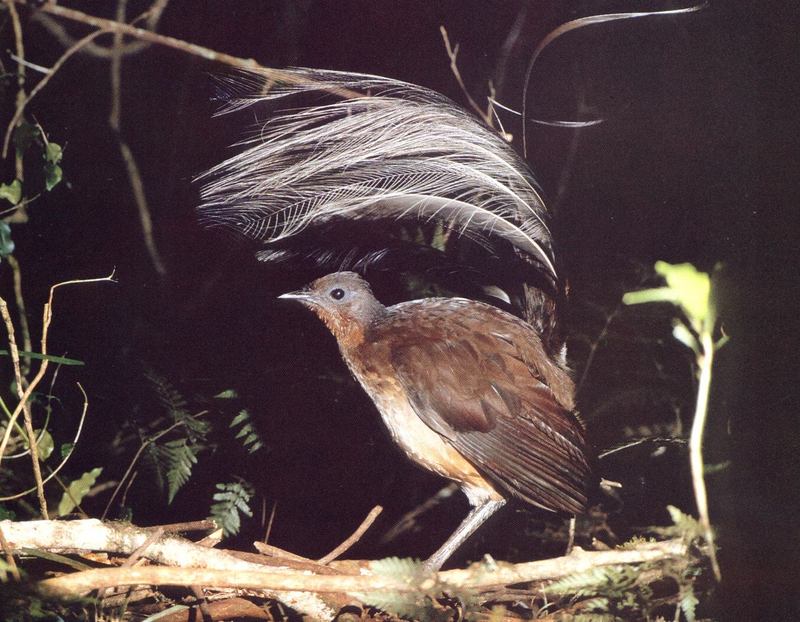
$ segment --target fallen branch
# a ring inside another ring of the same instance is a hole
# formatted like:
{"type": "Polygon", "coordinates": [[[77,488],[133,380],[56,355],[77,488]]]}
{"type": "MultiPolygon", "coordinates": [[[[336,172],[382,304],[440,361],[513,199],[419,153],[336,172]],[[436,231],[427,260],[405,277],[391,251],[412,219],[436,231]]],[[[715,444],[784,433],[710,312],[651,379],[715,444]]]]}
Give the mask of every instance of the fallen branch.
{"type": "MultiPolygon", "coordinates": [[[[130,556],[151,538],[153,532],[123,523],[104,523],[95,519],[72,521],[30,521],[22,522],[0,521],[0,527],[12,549],[31,548],[52,551],[102,551],[130,556]]],[[[175,536],[165,536],[147,547],[142,555],[152,561],[176,567],[111,568],[130,572],[133,583],[104,579],[94,583],[90,578],[86,591],[107,587],[145,584],[149,582],[132,578],[139,572],[155,569],[175,571],[174,580],[153,581],[154,584],[171,585],[216,585],[215,581],[205,581],[211,576],[204,574],[212,570],[219,575],[220,587],[247,587],[243,585],[227,585],[222,582],[222,577],[238,577],[240,573],[263,572],[261,564],[241,560],[231,554],[201,546],[175,536]]],[[[271,591],[265,587],[267,597],[278,600],[317,619],[332,619],[337,609],[344,604],[337,598],[324,600],[312,594],[271,591]]],[[[41,586],[47,593],[63,596],[76,593],[73,585],[49,587],[42,582],[41,586]]],[[[270,572],[278,575],[283,569],[273,567],[270,572]]]]}
{"type": "MultiPolygon", "coordinates": [[[[88,570],[41,581],[38,586],[47,594],[54,596],[65,596],[87,593],[96,589],[116,586],[151,585],[187,586],[195,584],[220,588],[259,589],[280,592],[354,593],[389,591],[396,593],[414,593],[420,589],[417,585],[385,576],[365,575],[316,575],[303,572],[278,572],[274,569],[238,569],[234,571],[211,568],[181,568],[158,566],[135,568],[103,568],[88,570]]],[[[480,591],[502,585],[553,580],[601,566],[643,563],[684,556],[686,551],[684,544],[678,540],[641,544],[636,550],[586,551],[577,548],[567,557],[516,564],[499,564],[491,571],[480,565],[465,569],[439,572],[440,580],[456,588],[480,591]]]]}
{"type": "MultiPolygon", "coordinates": [[[[123,567],[92,569],[43,580],[37,585],[45,594],[57,597],[68,597],[110,587],[154,585],[214,587],[220,589],[258,589],[288,605],[320,619],[331,619],[336,609],[347,603],[345,595],[380,592],[411,593],[419,590],[421,586],[391,577],[371,575],[363,568],[360,574],[317,574],[309,570],[299,571],[285,567],[265,567],[259,564],[241,560],[226,552],[208,549],[176,537],[165,536],[147,546],[142,556],[169,566],[123,567]]],[[[424,581],[434,585],[436,580],[450,588],[480,593],[493,591],[499,586],[550,581],[602,566],[639,564],[686,558],[686,543],[676,540],[643,543],[625,550],[587,551],[577,548],[568,556],[513,565],[499,562],[473,564],[470,568],[445,571],[424,581]]],[[[59,521],[0,522],[0,526],[11,548],[32,548],[50,550],[86,550],[128,554],[141,549],[153,532],[128,525],[91,520],[59,521]]]]}

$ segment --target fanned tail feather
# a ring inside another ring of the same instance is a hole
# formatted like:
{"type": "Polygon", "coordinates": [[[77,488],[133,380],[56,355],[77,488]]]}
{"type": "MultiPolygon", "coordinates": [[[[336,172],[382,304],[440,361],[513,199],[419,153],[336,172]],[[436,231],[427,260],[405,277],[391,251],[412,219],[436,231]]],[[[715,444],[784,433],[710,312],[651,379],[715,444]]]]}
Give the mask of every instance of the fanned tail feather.
{"type": "Polygon", "coordinates": [[[269,243],[293,236],[310,227],[341,220],[390,218],[440,222],[457,233],[487,242],[499,238],[506,240],[531,262],[538,264],[555,281],[556,275],[546,211],[534,178],[520,158],[502,138],[443,96],[418,86],[374,76],[318,70],[297,69],[297,84],[271,84],[267,76],[251,72],[226,80],[231,94],[223,113],[240,110],[265,101],[311,92],[329,92],[344,98],[332,103],[281,113],[257,129],[257,133],[242,144],[246,149],[203,174],[201,220],[205,225],[230,228],[252,239],[269,243]]]}
{"type": "MultiPolygon", "coordinates": [[[[473,285],[494,297],[510,301],[538,330],[553,353],[562,346],[557,326],[555,308],[561,293],[546,210],[538,185],[524,162],[502,137],[444,96],[422,87],[382,77],[324,70],[293,69],[280,71],[281,81],[275,80],[273,72],[244,72],[221,79],[226,102],[220,114],[244,111],[258,115],[266,105],[269,114],[239,146],[241,151],[202,175],[200,222],[208,226],[227,229],[265,245],[258,257],[266,262],[303,254],[305,231],[326,238],[321,245],[318,238],[305,255],[313,261],[335,260],[341,254],[321,252],[339,224],[366,225],[369,239],[399,224],[435,223],[487,249],[486,257],[503,258],[503,270],[473,285]],[[275,101],[291,97],[307,107],[278,110],[275,101]]],[[[367,253],[359,265],[373,261],[376,255],[367,253]]],[[[485,272],[483,266],[472,275],[485,272]]]]}

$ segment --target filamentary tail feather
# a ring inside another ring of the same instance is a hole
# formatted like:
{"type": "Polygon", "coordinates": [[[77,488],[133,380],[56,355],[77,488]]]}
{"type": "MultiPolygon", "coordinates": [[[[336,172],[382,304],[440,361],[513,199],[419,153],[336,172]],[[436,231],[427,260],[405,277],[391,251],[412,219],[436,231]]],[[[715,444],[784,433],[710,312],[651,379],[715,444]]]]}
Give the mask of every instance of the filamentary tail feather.
{"type": "Polygon", "coordinates": [[[327,90],[370,93],[329,104],[281,114],[262,127],[257,135],[243,143],[247,149],[210,170],[203,178],[201,219],[207,225],[228,227],[254,239],[270,243],[295,234],[308,227],[338,219],[405,218],[440,221],[461,234],[480,238],[503,237],[556,277],[545,208],[533,177],[518,156],[497,134],[435,92],[402,82],[372,76],[316,70],[296,70],[308,76],[308,85],[277,85],[267,92],[257,90],[258,74],[248,74],[238,83],[238,92],[225,111],[239,110],[249,105],[302,92],[327,90]]]}
{"type": "MultiPolygon", "coordinates": [[[[265,75],[250,71],[224,80],[230,97],[221,113],[257,108],[264,103],[295,95],[327,94],[328,103],[278,112],[256,128],[253,134],[239,145],[243,150],[202,175],[200,221],[207,226],[227,228],[270,247],[306,230],[341,222],[408,221],[436,222],[491,249],[500,241],[511,246],[519,258],[531,265],[557,290],[557,276],[547,212],[537,183],[522,159],[497,133],[441,95],[422,87],[381,77],[323,70],[293,69],[294,84],[276,84],[265,75]]],[[[526,305],[542,305],[536,294],[525,291],[526,305]]],[[[261,258],[281,257],[266,251],[261,258]]]]}

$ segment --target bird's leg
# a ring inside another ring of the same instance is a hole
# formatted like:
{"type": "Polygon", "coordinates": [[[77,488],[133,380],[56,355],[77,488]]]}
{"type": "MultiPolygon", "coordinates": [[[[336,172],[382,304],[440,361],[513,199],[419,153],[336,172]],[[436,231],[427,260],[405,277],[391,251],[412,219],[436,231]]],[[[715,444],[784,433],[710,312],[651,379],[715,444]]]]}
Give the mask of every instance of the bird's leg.
{"type": "Polygon", "coordinates": [[[478,502],[443,545],[429,558],[424,563],[424,567],[430,571],[438,571],[444,563],[466,539],[492,515],[505,504],[505,499],[483,499],[478,502]]]}

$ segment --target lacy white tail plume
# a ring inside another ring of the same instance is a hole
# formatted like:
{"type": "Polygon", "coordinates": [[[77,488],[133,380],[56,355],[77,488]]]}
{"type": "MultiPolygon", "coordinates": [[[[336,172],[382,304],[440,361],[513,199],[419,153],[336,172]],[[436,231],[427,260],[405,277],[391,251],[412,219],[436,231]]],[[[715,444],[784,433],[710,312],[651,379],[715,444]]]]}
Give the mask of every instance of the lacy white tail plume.
{"type": "Polygon", "coordinates": [[[274,84],[267,75],[248,73],[229,81],[233,96],[223,112],[229,112],[298,93],[326,92],[343,98],[338,102],[282,112],[261,126],[255,135],[243,143],[245,150],[203,174],[201,221],[206,225],[227,227],[251,238],[268,243],[288,238],[311,226],[327,224],[341,220],[416,219],[438,221],[458,233],[479,240],[505,239],[529,262],[540,265],[553,281],[557,281],[546,211],[535,181],[524,162],[502,138],[443,96],[422,87],[375,76],[319,70],[290,70],[298,79],[295,84],[274,84]]]}

